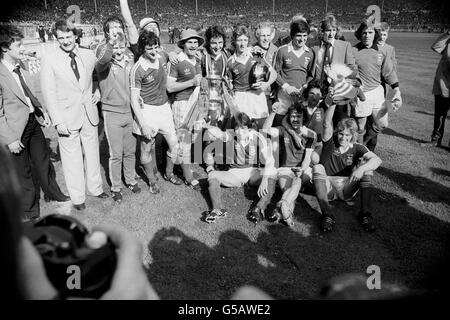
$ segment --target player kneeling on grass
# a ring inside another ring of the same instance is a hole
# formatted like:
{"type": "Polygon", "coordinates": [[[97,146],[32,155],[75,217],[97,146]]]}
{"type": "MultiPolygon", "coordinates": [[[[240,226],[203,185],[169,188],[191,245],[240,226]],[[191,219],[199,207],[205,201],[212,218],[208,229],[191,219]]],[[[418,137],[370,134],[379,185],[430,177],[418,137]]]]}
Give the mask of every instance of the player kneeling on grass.
{"type": "Polygon", "coordinates": [[[275,209],[271,214],[267,216],[267,220],[271,222],[276,222],[281,217],[288,226],[293,226],[293,219],[292,215],[295,207],[295,201],[302,186],[311,181],[312,173],[310,166],[311,158],[316,140],[316,133],[303,125],[303,112],[301,104],[297,104],[288,108],[287,119],[289,125],[293,130],[292,134],[287,131],[284,127],[272,127],[273,121],[276,115],[276,109],[272,111],[265,123],[264,128],[273,140],[280,136],[280,168],[275,176],[269,177],[268,182],[268,193],[262,197],[254,208],[250,212],[249,219],[256,223],[263,217],[264,211],[270,202],[274,192],[277,180],[284,194],[275,209]],[[294,178],[296,181],[295,187],[296,191],[290,190],[293,185],[294,178]]]}
{"type": "MultiPolygon", "coordinates": [[[[152,156],[155,143],[154,138],[158,132],[162,134],[166,140],[169,148],[167,153],[166,176],[173,176],[173,169],[178,150],[178,141],[175,130],[172,111],[168,102],[168,98],[166,90],[166,85],[167,75],[164,67],[165,61],[163,57],[159,54],[160,48],[159,38],[152,32],[144,30],[139,37],[138,44],[142,54],[132,69],[130,74],[131,92],[131,102],[135,117],[136,123],[134,127],[134,133],[138,135],[141,143],[141,163],[144,168],[149,181],[150,193],[155,194],[159,193],[160,189],[157,183],[157,179],[154,173],[156,167],[155,162],[152,156]]],[[[182,184],[182,180],[174,178],[171,182],[178,185],[182,184]]]]}
{"type": "Polygon", "coordinates": [[[354,119],[347,118],[340,121],[334,133],[333,132],[332,119],[336,105],[332,105],[326,112],[325,117],[323,140],[323,146],[319,164],[313,166],[313,181],[317,197],[322,213],[322,218],[321,227],[324,232],[332,231],[336,220],[329,202],[338,199],[345,201],[351,201],[360,190],[361,196],[361,207],[358,218],[362,226],[366,231],[371,232],[375,230],[372,215],[372,202],[373,190],[371,181],[373,173],[382,163],[380,158],[361,144],[355,142],[357,138],[358,125],[354,119]]]}
{"type": "Polygon", "coordinates": [[[212,204],[212,209],[205,215],[205,221],[209,223],[215,222],[217,218],[226,216],[227,212],[222,204],[221,197],[221,186],[228,187],[242,187],[246,184],[253,186],[260,186],[257,193],[260,198],[268,194],[268,183],[269,177],[276,174],[273,155],[267,142],[263,135],[257,132],[257,123],[245,113],[240,112],[235,115],[234,120],[234,132],[224,132],[215,126],[208,129],[208,134],[221,142],[224,141],[228,144],[233,144],[226,150],[234,150],[232,162],[230,165],[231,169],[227,171],[210,171],[208,175],[209,188],[208,189],[212,204]],[[265,168],[258,168],[263,164],[265,168]]]}

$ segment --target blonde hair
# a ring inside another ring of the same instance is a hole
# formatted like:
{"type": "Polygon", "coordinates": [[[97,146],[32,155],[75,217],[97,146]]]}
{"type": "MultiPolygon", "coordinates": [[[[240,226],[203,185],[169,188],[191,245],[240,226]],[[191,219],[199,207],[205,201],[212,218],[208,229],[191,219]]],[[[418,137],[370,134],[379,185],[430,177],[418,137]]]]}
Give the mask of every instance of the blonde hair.
{"type": "Polygon", "coordinates": [[[353,143],[357,141],[358,135],[358,126],[354,118],[345,118],[341,120],[340,120],[337,125],[335,131],[336,136],[339,132],[341,132],[347,130],[349,130],[352,136],[351,143],[353,143]]]}

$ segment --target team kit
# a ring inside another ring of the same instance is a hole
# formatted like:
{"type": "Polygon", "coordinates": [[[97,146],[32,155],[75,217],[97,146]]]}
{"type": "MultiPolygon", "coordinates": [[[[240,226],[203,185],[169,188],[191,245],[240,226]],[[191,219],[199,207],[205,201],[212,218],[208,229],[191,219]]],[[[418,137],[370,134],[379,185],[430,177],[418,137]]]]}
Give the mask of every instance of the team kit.
{"type": "MultiPolygon", "coordinates": [[[[176,50],[169,52],[161,45],[159,24],[155,19],[143,18],[137,27],[125,9],[121,15],[108,18],[103,25],[105,39],[94,48],[85,48],[78,44],[74,26],[66,20],[55,21],[53,32],[59,45],[45,51],[40,62],[40,77],[43,99],[41,106],[27,85],[27,69],[15,67],[20,64],[20,55],[13,52],[23,50],[22,35],[12,27],[1,32],[15,40],[1,58],[1,72],[8,73],[21,91],[24,114],[28,115],[17,131],[1,128],[0,138],[17,157],[22,157],[23,150],[29,150],[28,159],[33,157],[32,147],[22,146],[38,138],[44,140],[40,126],[54,126],[57,132],[63,174],[69,197],[76,211],[85,209],[86,193],[102,199],[111,197],[118,204],[125,202],[121,193],[124,187],[135,193],[143,191],[135,169],[137,164],[142,168],[148,180],[148,193],[156,194],[162,193],[157,175],[157,160],[164,162],[163,179],[175,185],[184,185],[200,192],[202,188],[194,173],[194,164],[202,167],[207,175],[207,187],[212,206],[201,219],[207,223],[217,222],[229,214],[221,197],[222,188],[239,188],[250,186],[257,188],[258,201],[248,210],[247,219],[256,224],[264,220],[284,223],[288,228],[294,225],[293,215],[299,192],[315,194],[320,207],[320,227],[323,232],[333,231],[336,219],[331,202],[339,200],[354,206],[358,195],[360,199],[358,219],[363,229],[370,233],[375,230],[373,215],[373,173],[381,164],[381,159],[374,153],[378,134],[388,126],[388,106],[396,110],[402,105],[394,48],[385,42],[390,28],[386,23],[364,20],[354,34],[359,42],[353,46],[341,36],[336,18],[331,15],[324,16],[315,33],[303,15],[296,15],[291,19],[288,34],[274,43],[275,29],[270,22],[261,22],[254,30],[244,26],[235,26],[230,37],[221,26],[210,26],[203,34],[193,28],[183,29],[176,50]],[[109,148],[109,176],[111,183],[110,195],[104,192],[100,166],[98,126],[102,117],[109,148]],[[272,203],[278,187],[281,197],[276,203],[272,203]],[[24,132],[31,132],[28,141],[23,139],[24,132]],[[175,166],[180,166],[182,174],[176,174],[175,166]]],[[[31,191],[24,194],[26,218],[39,217],[39,205],[31,191]]],[[[20,175],[23,183],[30,181],[29,170],[20,175]]],[[[48,176],[55,175],[51,164],[44,164],[48,176]]],[[[25,157],[20,168],[28,166],[25,157]]],[[[55,192],[64,197],[56,184],[55,192]]]]}

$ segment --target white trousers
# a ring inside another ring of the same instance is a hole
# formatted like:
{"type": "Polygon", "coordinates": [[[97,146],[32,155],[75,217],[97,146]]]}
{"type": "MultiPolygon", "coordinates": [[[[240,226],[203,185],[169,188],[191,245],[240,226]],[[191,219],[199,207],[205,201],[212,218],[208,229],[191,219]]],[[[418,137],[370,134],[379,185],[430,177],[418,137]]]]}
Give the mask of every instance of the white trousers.
{"type": "Polygon", "coordinates": [[[93,126],[88,119],[84,112],[83,126],[79,129],[70,131],[70,136],[66,137],[59,136],[58,140],[59,144],[62,165],[66,186],[73,204],[81,204],[85,202],[86,188],[89,195],[97,196],[103,192],[103,186],[100,169],[99,143],[98,138],[98,128],[93,126]]]}

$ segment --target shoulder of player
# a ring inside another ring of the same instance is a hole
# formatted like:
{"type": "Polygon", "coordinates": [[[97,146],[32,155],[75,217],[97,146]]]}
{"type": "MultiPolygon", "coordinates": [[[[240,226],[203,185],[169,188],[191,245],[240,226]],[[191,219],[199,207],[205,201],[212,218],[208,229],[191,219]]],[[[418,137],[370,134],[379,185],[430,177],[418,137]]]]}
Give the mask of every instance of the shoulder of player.
{"type": "Polygon", "coordinates": [[[352,148],[357,149],[355,150],[360,150],[366,153],[369,152],[371,152],[366,146],[360,143],[356,142],[354,142],[352,146],[352,148]]]}
{"type": "Polygon", "coordinates": [[[137,59],[139,60],[135,62],[131,69],[130,73],[133,75],[139,74],[143,74],[145,71],[145,70],[142,65],[142,61],[141,59],[137,59]]]}

